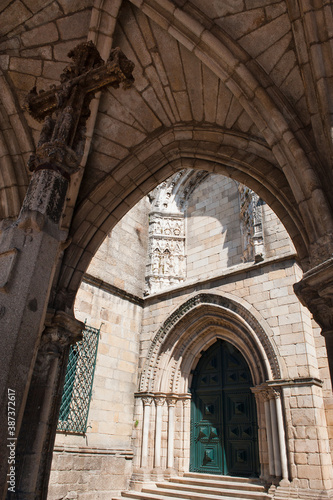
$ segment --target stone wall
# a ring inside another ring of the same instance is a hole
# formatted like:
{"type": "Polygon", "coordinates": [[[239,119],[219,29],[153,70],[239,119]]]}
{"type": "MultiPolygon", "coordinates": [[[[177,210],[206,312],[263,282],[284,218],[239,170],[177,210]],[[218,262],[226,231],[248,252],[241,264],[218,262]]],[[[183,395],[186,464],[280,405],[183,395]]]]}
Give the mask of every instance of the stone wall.
{"type": "MultiPolygon", "coordinates": [[[[193,192],[188,200],[186,214],[186,229],[187,279],[206,279],[216,275],[223,270],[244,262],[244,250],[245,236],[241,232],[240,203],[238,185],[235,181],[220,175],[209,175],[193,192]]],[[[267,204],[263,203],[261,208],[262,214],[264,258],[294,254],[295,250],[289,235],[281,222],[267,204]]]]}
{"type": "MultiPolygon", "coordinates": [[[[156,333],[178,307],[200,292],[228,297],[252,314],[264,330],[276,354],[282,382],[281,394],[285,416],[285,427],[289,468],[296,488],[329,488],[329,470],[330,456],[329,441],[333,436],[329,411],[332,405],[330,384],[323,339],[308,310],[301,305],[293,291],[293,284],[301,279],[301,271],[294,259],[294,248],[284,227],[267,205],[263,204],[264,260],[260,262],[243,262],[243,253],[238,186],[234,180],[212,174],[198,185],[188,199],[186,219],[187,278],[185,282],[142,298],[148,239],[148,203],[146,199],[126,215],[106,239],[92,261],[77,296],[75,308],[77,318],[101,330],[87,435],[81,436],[59,434],[56,441],[50,490],[50,500],[75,494],[84,499],[107,498],[130,486],[136,487],[146,481],[163,477],[164,471],[184,473],[189,468],[190,412],[188,393],[180,394],[175,399],[172,393],[154,397],[138,397],[139,379],[156,333]],[[175,424],[174,431],[172,465],[168,456],[169,416],[172,411],[175,424]],[[161,417],[161,444],[158,467],[156,462],[155,425],[161,417]],[[142,448],[145,422],[148,418],[149,424],[145,452],[142,448]],[[309,437],[313,449],[301,452],[302,444],[309,437]],[[297,419],[305,414],[307,423],[297,419]],[[306,412],[311,401],[311,412],[306,412]],[[324,381],[322,390],[320,379],[324,381]]],[[[261,464],[263,477],[269,476],[269,451],[267,446],[263,397],[257,394],[261,464]]]]}
{"type": "MultiPolygon", "coordinates": [[[[147,252],[148,218],[149,204],[147,198],[143,198],[114,228],[111,233],[107,236],[92,260],[87,271],[87,274],[119,288],[138,297],[142,297],[143,291],[143,279],[145,271],[147,252]]],[[[80,306],[76,305],[76,310],[82,312],[82,303],[80,306]]]]}
{"type": "Polygon", "coordinates": [[[310,313],[299,302],[293,291],[293,284],[299,280],[300,271],[293,259],[276,260],[272,259],[258,264],[242,264],[231,270],[225,271],[218,277],[202,284],[190,284],[181,289],[155,295],[145,301],[142,336],[142,360],[144,360],[149,346],[159,327],[178,306],[186,301],[192,294],[201,290],[205,291],[231,294],[237,300],[245,303],[250,310],[260,317],[280,353],[283,375],[289,377],[308,376],[319,377],[318,367],[311,323],[310,313]]]}
{"type": "Polygon", "coordinates": [[[110,499],[110,496],[127,487],[130,476],[132,455],[131,442],[133,424],[134,396],[137,386],[137,369],[139,349],[139,336],[142,312],[142,305],[101,288],[83,282],[76,299],[77,317],[91,325],[100,329],[100,335],[90,408],[88,418],[88,428],[85,436],[61,433],[57,434],[49,491],[50,500],[59,498],[59,493],[74,491],[82,498],[92,499],[99,498],[110,499]]]}
{"type": "Polygon", "coordinates": [[[242,247],[240,227],[240,216],[239,197],[237,184],[232,180],[219,175],[211,175],[197,187],[188,201],[188,207],[186,212],[187,232],[187,275],[188,279],[194,278],[201,279],[216,273],[217,269],[223,269],[242,262],[242,247]]]}
{"type": "MultiPolygon", "coordinates": [[[[274,259],[258,264],[241,264],[219,277],[201,284],[189,285],[176,290],[146,299],[144,310],[140,361],[141,371],[145,366],[147,355],[157,332],[172,313],[190,298],[201,292],[229,297],[250,311],[263,327],[277,353],[277,358],[281,371],[281,381],[271,382],[280,385],[282,407],[285,414],[285,431],[287,438],[287,456],[292,488],[330,489],[331,473],[331,463],[329,439],[332,434],[331,421],[325,417],[331,402],[331,393],[327,385],[329,381],[327,367],[321,351],[322,341],[318,335],[318,329],[313,330],[310,313],[299,302],[293,291],[293,284],[300,280],[300,269],[292,258],[279,260],[274,259]],[[324,378],[324,391],[322,390],[320,378],[324,378]]],[[[184,409],[181,398],[176,403],[177,433],[184,433],[186,441],[181,444],[181,435],[177,438],[175,449],[175,466],[181,473],[183,469],[184,457],[188,456],[189,443],[187,431],[180,426],[181,416],[184,409]]],[[[150,417],[151,432],[148,456],[154,457],[154,428],[155,410],[153,405],[150,417]]],[[[261,459],[267,461],[267,448],[266,441],[261,435],[262,447],[260,451],[261,459]]],[[[141,424],[143,417],[142,400],[137,400],[136,415],[141,424]]],[[[135,447],[140,448],[142,429],[138,428],[135,435],[135,447]]],[[[141,481],[144,475],[140,470],[136,477],[141,481]]],[[[268,472],[267,462],[262,462],[263,470],[268,472]]],[[[136,456],[135,465],[139,466],[140,458],[136,456]]],[[[152,458],[147,468],[153,467],[152,458]]],[[[166,405],[163,413],[167,415],[166,405]]],[[[191,368],[195,369],[196,360],[191,368]]]]}
{"type": "Polygon", "coordinates": [[[147,232],[145,204],[147,200],[142,200],[140,204],[129,212],[102,245],[92,262],[77,295],[75,305],[75,316],[94,328],[101,328],[86,436],[80,435],[57,433],[49,491],[49,499],[54,500],[60,498],[107,499],[127,488],[131,473],[133,453],[131,445],[134,407],[134,394],[137,388],[137,372],[143,300],[142,296],[144,280],[145,258],[147,247],[147,232]]]}

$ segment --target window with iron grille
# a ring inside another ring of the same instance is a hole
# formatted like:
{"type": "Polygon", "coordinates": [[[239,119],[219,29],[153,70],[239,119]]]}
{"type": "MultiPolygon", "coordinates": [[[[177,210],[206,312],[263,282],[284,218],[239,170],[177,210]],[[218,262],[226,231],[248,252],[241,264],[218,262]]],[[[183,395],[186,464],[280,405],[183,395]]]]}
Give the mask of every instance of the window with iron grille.
{"type": "Polygon", "coordinates": [[[70,351],[65,380],[58,422],[57,431],[64,432],[84,434],[87,428],[88,415],[92,391],[93,380],[95,368],[100,329],[97,329],[86,325],[83,334],[83,339],[70,347],[70,351]]]}

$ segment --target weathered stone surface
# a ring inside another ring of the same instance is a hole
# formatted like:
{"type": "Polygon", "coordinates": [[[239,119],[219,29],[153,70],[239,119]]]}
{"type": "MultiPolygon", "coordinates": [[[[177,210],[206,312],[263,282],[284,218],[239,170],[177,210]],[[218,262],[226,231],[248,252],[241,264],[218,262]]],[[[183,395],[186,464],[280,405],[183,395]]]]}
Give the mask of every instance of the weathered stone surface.
{"type": "Polygon", "coordinates": [[[85,10],[87,11],[80,12],[57,21],[57,26],[59,30],[60,36],[62,40],[75,39],[79,39],[85,35],[89,26],[90,16],[90,10],[85,10]]]}
{"type": "MultiPolygon", "coordinates": [[[[87,166],[79,194],[80,205],[74,207],[75,194],[79,189],[79,175],[72,181],[63,227],[70,228],[70,215],[74,209],[75,217],[63,267],[59,268],[60,287],[70,289],[67,307],[71,307],[79,282],[98,246],[114,224],[144,195],[174,172],[185,167],[221,173],[249,185],[271,206],[264,208],[264,243],[269,256],[262,263],[243,263],[242,233],[237,214],[238,204],[232,180],[200,185],[189,209],[188,279],[183,288],[146,298],[141,328],[141,282],[144,264],[143,225],[123,222],[121,231],[115,230],[114,238],[122,242],[96,257],[94,272],[98,276],[83,284],[77,302],[83,319],[87,318],[97,326],[105,321],[107,333],[101,344],[95,382],[95,407],[88,437],[111,448],[117,440],[128,443],[133,430],[135,448],[140,450],[143,411],[138,402],[133,419],[133,394],[137,381],[138,335],[141,331],[140,370],[160,325],[196,292],[207,289],[219,296],[230,296],[257,318],[275,350],[285,384],[283,392],[291,487],[276,493],[292,499],[297,487],[316,490],[312,496],[320,496],[320,491],[329,491],[331,466],[328,444],[332,440],[331,393],[325,344],[307,309],[299,304],[291,286],[303,276],[293,259],[294,247],[303,270],[323,264],[332,254],[332,216],[330,204],[332,189],[331,93],[332,59],[329,45],[332,17],[329,1],[323,6],[310,1],[244,0],[226,1],[145,0],[92,2],[75,0],[54,2],[4,1],[1,6],[1,61],[5,74],[0,80],[2,101],[6,109],[2,124],[1,161],[1,212],[6,216],[18,215],[29,175],[21,165],[32,148],[25,136],[39,138],[39,126],[24,118],[16,103],[23,104],[24,93],[36,84],[38,90],[57,83],[59,64],[67,63],[69,40],[94,39],[106,60],[111,44],[120,46],[135,63],[136,84],[129,94],[113,90],[95,101],[87,132],[88,142],[82,163],[87,166]],[[297,444],[312,443],[314,451],[296,451],[297,444]],[[271,210],[278,213],[295,245],[291,241],[271,210]]],[[[325,272],[315,269],[315,283],[305,277],[300,295],[324,330],[330,357],[332,305],[329,265],[325,272]]],[[[189,462],[189,430],[184,427],[175,429],[175,465],[184,472],[189,462]]],[[[269,477],[269,457],[262,400],[259,405],[262,472],[269,477]]],[[[65,459],[59,479],[67,484],[55,494],[69,497],[75,489],[66,480],[77,481],[65,459]]],[[[110,479],[103,477],[100,491],[94,489],[91,497],[110,498],[110,479]]],[[[189,421],[184,402],[178,401],[175,408],[176,423],[189,421]]],[[[155,406],[151,407],[151,436],[148,445],[150,457],[155,453],[153,441],[155,406]]],[[[191,346],[187,363],[195,365],[198,354],[191,346]]],[[[90,494],[82,476],[79,482],[83,499],[90,494]]],[[[72,446],[87,446],[79,437],[73,437],[72,446]]],[[[110,466],[97,458],[93,470],[110,466]]],[[[168,413],[164,411],[162,428],[166,436],[168,413]]],[[[175,365],[164,368],[166,373],[176,373],[175,365]]],[[[299,496],[309,497],[312,493],[299,491],[299,496]]],[[[97,488],[97,474],[91,482],[97,488]]],[[[30,308],[37,304],[29,298],[30,308]]]]}
{"type": "Polygon", "coordinates": [[[58,40],[59,36],[57,28],[54,23],[49,23],[33,29],[22,34],[22,42],[25,47],[29,47],[29,46],[49,44],[58,40]]]}

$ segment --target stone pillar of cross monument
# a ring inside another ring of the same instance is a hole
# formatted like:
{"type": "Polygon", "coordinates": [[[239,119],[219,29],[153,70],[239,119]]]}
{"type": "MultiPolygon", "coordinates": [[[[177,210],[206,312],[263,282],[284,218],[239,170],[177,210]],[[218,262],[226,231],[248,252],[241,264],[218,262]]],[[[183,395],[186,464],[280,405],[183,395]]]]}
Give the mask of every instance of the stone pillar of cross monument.
{"type": "Polygon", "coordinates": [[[0,483],[3,487],[2,499],[11,485],[7,480],[9,471],[15,485],[15,469],[9,469],[9,450],[15,454],[16,440],[19,433],[44,323],[53,279],[68,233],[62,226],[62,218],[66,205],[66,198],[72,175],[79,170],[85,141],[84,133],[86,120],[89,116],[89,105],[96,92],[108,86],[118,87],[121,82],[127,88],[133,81],[132,72],[134,65],[117,49],[112,50],[108,60],[105,64],[91,41],[79,45],[68,54],[74,61],[66,67],[60,78],[61,82],[59,86],[38,94],[35,89],[28,95],[27,109],[34,118],[44,123],[37,149],[29,162],[33,174],[17,221],[1,229],[0,240],[0,315],[1,325],[0,348],[0,401],[1,415],[0,438],[0,483]],[[14,398],[15,407],[11,406],[14,398]],[[9,420],[9,406],[11,411],[9,420]]]}
{"type": "Polygon", "coordinates": [[[58,416],[61,403],[62,392],[66,371],[70,345],[76,342],[82,338],[82,331],[84,324],[65,312],[59,311],[51,318],[46,321],[46,326],[42,334],[31,381],[21,427],[17,442],[16,453],[16,493],[7,491],[7,499],[23,498],[27,500],[46,499],[53,447],[55,438],[58,416]]]}

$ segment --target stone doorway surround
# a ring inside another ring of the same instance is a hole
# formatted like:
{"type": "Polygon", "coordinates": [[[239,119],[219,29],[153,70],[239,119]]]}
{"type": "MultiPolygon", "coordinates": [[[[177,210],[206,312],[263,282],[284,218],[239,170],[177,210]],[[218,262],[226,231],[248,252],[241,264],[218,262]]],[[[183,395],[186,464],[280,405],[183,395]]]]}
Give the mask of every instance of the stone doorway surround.
{"type": "MultiPolygon", "coordinates": [[[[135,446],[138,451],[135,458],[131,485],[132,489],[140,489],[143,484],[177,475],[181,476],[189,471],[190,453],[190,441],[191,395],[189,391],[194,369],[203,351],[220,339],[228,341],[240,351],[248,363],[253,381],[252,391],[255,396],[257,409],[260,473],[260,480],[270,487],[270,492],[278,498],[303,498],[302,481],[297,475],[298,468],[294,465],[294,452],[305,446],[309,464],[330,458],[328,449],[318,437],[315,441],[300,439],[303,432],[314,437],[316,422],[320,424],[320,432],[325,442],[328,438],[322,417],[322,400],[321,381],[313,378],[300,378],[293,380],[285,378],[285,367],[273,340],[258,321],[244,305],[225,295],[201,293],[194,295],[171,314],[158,331],[152,343],[141,374],[140,389],[136,394],[135,418],[137,423],[135,446]],[[299,410],[296,402],[305,397],[313,402],[311,410],[316,416],[312,425],[305,427],[301,421],[297,421],[299,410]]],[[[328,478],[317,482],[318,488],[310,494],[319,494],[318,498],[329,498],[331,484],[328,478]]],[[[305,473],[311,475],[316,474],[315,468],[308,465],[305,473]]]]}

